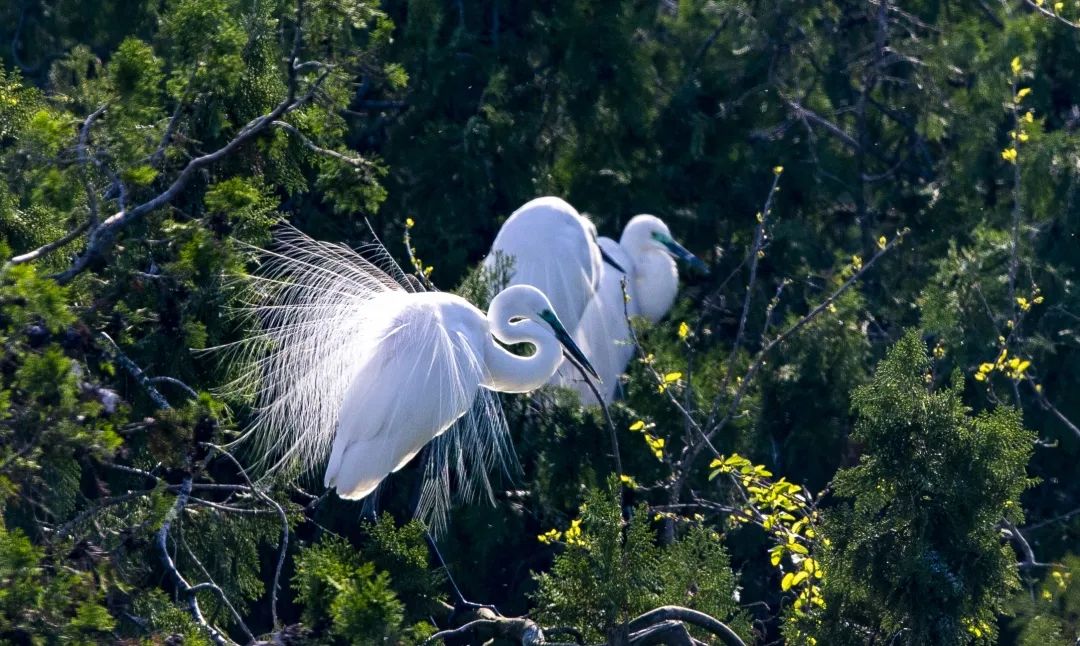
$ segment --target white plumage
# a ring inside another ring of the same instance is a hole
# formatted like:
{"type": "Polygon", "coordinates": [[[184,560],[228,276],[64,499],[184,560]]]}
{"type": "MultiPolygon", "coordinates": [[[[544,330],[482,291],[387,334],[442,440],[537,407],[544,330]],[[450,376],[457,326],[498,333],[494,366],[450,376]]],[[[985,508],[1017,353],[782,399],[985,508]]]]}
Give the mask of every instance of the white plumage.
{"type": "MultiPolygon", "coordinates": [[[[626,316],[641,316],[653,323],[659,321],[671,308],[678,291],[678,275],[674,256],[703,268],[703,263],[673,239],[666,224],[655,216],[644,214],[633,217],[625,226],[619,242],[602,236],[598,242],[601,249],[624,269],[625,273],[606,263],[602,265],[600,283],[595,297],[590,300],[574,333],[574,337],[584,353],[591,358],[602,381],[598,389],[606,404],[614,400],[619,377],[625,370],[635,352],[626,316]],[[625,303],[622,283],[625,276],[626,294],[631,299],[625,303]]],[[[580,376],[562,369],[559,373],[560,383],[577,391],[583,403],[594,403],[594,396],[580,376]]]]}
{"type": "Polygon", "coordinates": [[[264,263],[248,282],[246,311],[261,332],[234,347],[234,361],[245,368],[233,383],[234,389],[256,384],[257,418],[245,439],[254,441],[268,471],[295,474],[315,468],[330,454],[323,482],[345,498],[358,499],[369,495],[386,476],[402,467],[431,440],[439,438],[429,459],[419,513],[441,520],[447,506],[453,470],[460,494],[468,497],[476,491],[474,480],[491,496],[487,470],[513,461],[506,425],[495,392],[526,392],[544,384],[562,359],[560,342],[589,366],[553,312],[551,303],[537,288],[521,285],[502,291],[492,300],[489,317],[459,296],[435,292],[417,292],[381,246],[368,249],[385,270],[345,246],[314,241],[294,229],[286,229],[273,250],[263,252],[264,263]],[[532,343],[536,351],[529,357],[515,356],[493,341],[492,334],[505,343],[532,343]]]}
{"type": "Polygon", "coordinates": [[[501,255],[514,261],[508,276],[507,285],[527,284],[535,286],[550,298],[559,317],[571,331],[576,328],[586,306],[595,294],[601,275],[602,260],[600,251],[594,241],[596,235],[595,227],[569,204],[560,198],[548,196],[531,200],[515,211],[502,226],[485,261],[485,267],[494,271],[501,255]]]}

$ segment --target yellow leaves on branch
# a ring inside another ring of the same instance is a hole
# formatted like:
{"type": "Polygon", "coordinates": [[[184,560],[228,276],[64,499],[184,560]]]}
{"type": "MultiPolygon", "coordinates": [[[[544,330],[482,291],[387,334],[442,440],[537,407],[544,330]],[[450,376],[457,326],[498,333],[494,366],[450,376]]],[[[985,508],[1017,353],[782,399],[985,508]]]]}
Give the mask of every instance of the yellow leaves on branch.
{"type": "Polygon", "coordinates": [[[562,533],[554,528],[543,534],[537,536],[538,541],[545,544],[549,544],[558,541],[561,537],[562,533]]]}
{"type": "Polygon", "coordinates": [[[1010,68],[1014,76],[1018,76],[1022,70],[1022,65],[1020,57],[1016,55],[1010,63],[1010,68]]]}
{"type": "Polygon", "coordinates": [[[567,545],[573,545],[587,547],[587,542],[583,535],[581,527],[581,519],[575,519],[571,521],[571,525],[564,533],[554,528],[537,536],[538,541],[544,544],[551,544],[563,539],[567,545]]]}
{"type": "Polygon", "coordinates": [[[677,333],[680,340],[686,340],[690,333],[690,328],[686,322],[680,322],[677,333]]]}
{"type": "Polygon", "coordinates": [[[682,377],[684,373],[676,371],[664,374],[661,378],[661,382],[658,386],[658,393],[664,393],[668,387],[678,382],[682,377]]]}
{"type": "Polygon", "coordinates": [[[659,460],[663,460],[663,449],[665,445],[665,439],[657,437],[647,433],[644,436],[647,444],[654,455],[659,460]]]}
{"type": "Polygon", "coordinates": [[[1018,151],[1014,146],[1009,148],[1005,149],[1001,152],[1002,159],[1010,163],[1015,164],[1018,156],[1018,151]]]}

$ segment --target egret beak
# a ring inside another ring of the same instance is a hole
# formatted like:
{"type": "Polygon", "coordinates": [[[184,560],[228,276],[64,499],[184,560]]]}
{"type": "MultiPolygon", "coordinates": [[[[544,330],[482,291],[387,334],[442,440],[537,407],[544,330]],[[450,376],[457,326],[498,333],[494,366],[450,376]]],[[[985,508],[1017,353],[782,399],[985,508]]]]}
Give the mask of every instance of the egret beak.
{"type": "Polygon", "coordinates": [[[590,375],[602,384],[602,380],[584,354],[577,345],[553,311],[549,310],[545,310],[540,313],[540,317],[550,325],[557,339],[573,359],[590,375]]]}
{"type": "Polygon", "coordinates": [[[604,262],[613,267],[623,274],[627,273],[625,269],[618,263],[600,246],[600,253],[604,262]]]}
{"type": "Polygon", "coordinates": [[[658,242],[664,246],[671,255],[686,262],[691,266],[707,274],[708,270],[707,265],[692,253],[670,237],[665,235],[656,233],[654,237],[658,242]]]}

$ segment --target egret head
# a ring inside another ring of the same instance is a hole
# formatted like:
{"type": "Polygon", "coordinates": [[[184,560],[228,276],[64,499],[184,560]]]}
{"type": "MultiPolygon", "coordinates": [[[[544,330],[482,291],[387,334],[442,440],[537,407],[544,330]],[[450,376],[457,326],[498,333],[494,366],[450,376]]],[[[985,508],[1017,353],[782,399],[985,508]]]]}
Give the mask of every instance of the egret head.
{"type": "Polygon", "coordinates": [[[489,316],[496,318],[502,317],[504,312],[509,315],[509,321],[512,325],[527,320],[537,323],[545,330],[549,330],[570,356],[576,362],[593,377],[599,380],[599,376],[560,320],[546,295],[534,286],[521,284],[509,287],[493,299],[489,316]]]}
{"type": "Polygon", "coordinates": [[[686,262],[693,267],[707,273],[707,266],[693,254],[676,241],[672,236],[668,227],[661,219],[651,215],[644,214],[633,217],[625,227],[620,243],[625,247],[639,253],[647,253],[659,250],[686,262]]]}

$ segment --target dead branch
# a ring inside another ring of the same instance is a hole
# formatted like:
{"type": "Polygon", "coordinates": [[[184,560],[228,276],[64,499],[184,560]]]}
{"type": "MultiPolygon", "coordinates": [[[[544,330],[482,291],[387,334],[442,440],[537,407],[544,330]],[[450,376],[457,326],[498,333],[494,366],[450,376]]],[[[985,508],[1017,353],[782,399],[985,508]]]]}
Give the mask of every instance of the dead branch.
{"type": "Polygon", "coordinates": [[[209,635],[212,640],[220,646],[228,646],[234,643],[220,631],[208,622],[202,612],[196,595],[197,591],[209,587],[203,584],[192,587],[179,571],[168,549],[168,538],[173,521],[180,516],[186,505],[191,492],[193,478],[189,475],[184,480],[173,506],[156,535],[156,542],[161,559],[166,571],[170,574],[180,593],[184,594],[188,599],[190,611],[194,619],[209,635]]]}
{"type": "Polygon", "coordinates": [[[324,148],[319,146],[292,125],[283,121],[273,121],[271,125],[278,128],[285,130],[299,139],[304,146],[316,153],[336,160],[354,167],[366,169],[372,168],[374,164],[372,162],[361,157],[352,157],[333,150],[324,148]]]}
{"type": "Polygon", "coordinates": [[[746,646],[745,642],[727,625],[712,617],[699,611],[677,606],[662,606],[639,616],[628,623],[627,627],[631,634],[638,632],[649,626],[670,620],[692,625],[701,629],[705,630],[718,637],[729,646],[746,646]]]}

